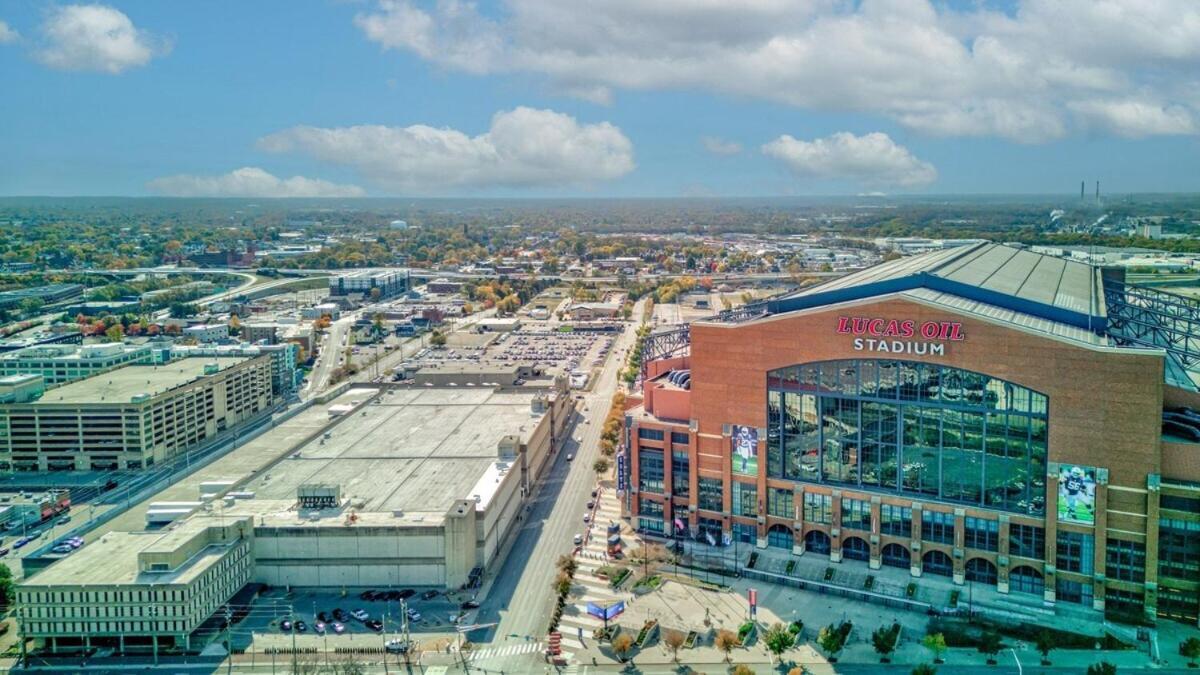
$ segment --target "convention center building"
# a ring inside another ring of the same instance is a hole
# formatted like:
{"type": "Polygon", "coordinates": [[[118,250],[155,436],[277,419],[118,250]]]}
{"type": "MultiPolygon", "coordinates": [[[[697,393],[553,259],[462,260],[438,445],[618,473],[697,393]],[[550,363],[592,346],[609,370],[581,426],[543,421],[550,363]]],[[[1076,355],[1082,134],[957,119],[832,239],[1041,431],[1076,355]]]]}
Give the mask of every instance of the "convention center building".
{"type": "Polygon", "coordinates": [[[1200,399],[1193,370],[1200,361],[1200,303],[1165,291],[1127,283],[1122,272],[1005,245],[982,243],[903,258],[685,325],[656,330],[644,342],[641,391],[627,402],[624,445],[618,457],[618,481],[629,520],[644,534],[691,541],[690,548],[741,546],[740,566],[749,558],[797,560],[778,573],[815,558],[825,568],[861,565],[862,576],[922,577],[919,586],[938,583],[1002,601],[1015,615],[1069,615],[1141,623],[1164,617],[1195,624],[1200,611],[1200,399]]]}

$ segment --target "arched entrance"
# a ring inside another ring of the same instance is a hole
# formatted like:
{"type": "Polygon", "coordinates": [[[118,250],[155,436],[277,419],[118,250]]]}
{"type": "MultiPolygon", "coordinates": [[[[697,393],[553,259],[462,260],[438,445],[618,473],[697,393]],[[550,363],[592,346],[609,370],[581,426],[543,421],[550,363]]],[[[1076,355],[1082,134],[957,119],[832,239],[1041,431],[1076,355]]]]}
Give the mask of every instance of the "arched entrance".
{"type": "Polygon", "coordinates": [[[794,545],[794,537],[792,529],[782,524],[773,524],[768,531],[767,542],[769,547],[784,549],[790,551],[794,545]]]}
{"type": "Polygon", "coordinates": [[[965,568],[965,576],[968,581],[988,584],[994,586],[997,584],[998,574],[996,566],[988,560],[983,558],[973,558],[967,561],[965,568]]]}
{"type": "Polygon", "coordinates": [[[911,568],[911,554],[907,548],[899,544],[891,543],[884,546],[882,550],[881,561],[883,565],[900,568],[907,569],[911,568]]]}
{"type": "Polygon", "coordinates": [[[931,550],[924,554],[922,558],[922,569],[924,573],[933,574],[947,577],[952,576],[953,570],[953,563],[950,556],[939,550],[931,550]]]}
{"type": "Polygon", "coordinates": [[[1038,595],[1042,595],[1044,591],[1044,578],[1042,573],[1029,566],[1018,566],[1010,571],[1009,578],[1011,591],[1038,595]]]}
{"type": "Polygon", "coordinates": [[[868,561],[870,557],[870,548],[867,542],[859,537],[848,537],[842,541],[842,554],[844,559],[864,561],[868,561]]]}
{"type": "Polygon", "coordinates": [[[819,530],[813,530],[808,532],[804,535],[805,551],[809,552],[829,554],[831,550],[831,540],[827,534],[819,530]]]}

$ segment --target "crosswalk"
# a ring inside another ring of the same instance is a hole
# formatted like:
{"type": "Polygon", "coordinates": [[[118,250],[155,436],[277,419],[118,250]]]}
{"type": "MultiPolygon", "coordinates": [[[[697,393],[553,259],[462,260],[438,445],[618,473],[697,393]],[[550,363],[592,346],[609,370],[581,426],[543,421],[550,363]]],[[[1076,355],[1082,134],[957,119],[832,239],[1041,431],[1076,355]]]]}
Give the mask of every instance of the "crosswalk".
{"type": "Polygon", "coordinates": [[[545,643],[541,641],[526,641],[508,645],[500,645],[471,651],[469,659],[473,662],[532,653],[541,653],[545,648],[545,643]]]}

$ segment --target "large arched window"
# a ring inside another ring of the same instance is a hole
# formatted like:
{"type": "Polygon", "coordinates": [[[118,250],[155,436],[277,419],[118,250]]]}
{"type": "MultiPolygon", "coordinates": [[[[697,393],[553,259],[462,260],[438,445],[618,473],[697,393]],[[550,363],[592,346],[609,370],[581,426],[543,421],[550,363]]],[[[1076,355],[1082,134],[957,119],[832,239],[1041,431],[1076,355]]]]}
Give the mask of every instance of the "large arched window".
{"type": "Polygon", "coordinates": [[[909,569],[911,565],[911,554],[908,549],[901,545],[896,543],[889,543],[883,547],[881,554],[882,564],[886,566],[909,569]]]}
{"type": "Polygon", "coordinates": [[[1024,387],[978,373],[939,365],[905,361],[866,359],[818,362],[768,372],[768,476],[799,481],[852,485],[1036,515],[1044,513],[1048,397],[1024,387]]]}

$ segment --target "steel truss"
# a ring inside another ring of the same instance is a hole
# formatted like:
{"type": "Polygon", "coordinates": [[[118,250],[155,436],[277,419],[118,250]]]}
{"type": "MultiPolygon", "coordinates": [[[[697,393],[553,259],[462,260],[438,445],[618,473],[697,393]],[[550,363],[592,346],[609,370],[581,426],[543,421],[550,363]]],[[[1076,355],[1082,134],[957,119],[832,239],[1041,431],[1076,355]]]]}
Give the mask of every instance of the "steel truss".
{"type": "Polygon", "coordinates": [[[1107,279],[1103,285],[1108,321],[1107,332],[1118,344],[1160,348],[1166,350],[1169,356],[1184,369],[1193,370],[1200,364],[1200,301],[1184,296],[1153,288],[1107,279]]]}

